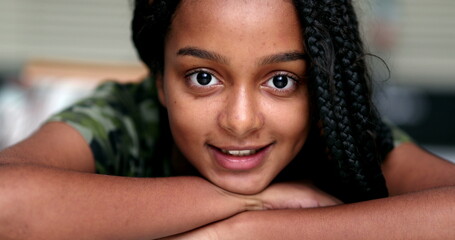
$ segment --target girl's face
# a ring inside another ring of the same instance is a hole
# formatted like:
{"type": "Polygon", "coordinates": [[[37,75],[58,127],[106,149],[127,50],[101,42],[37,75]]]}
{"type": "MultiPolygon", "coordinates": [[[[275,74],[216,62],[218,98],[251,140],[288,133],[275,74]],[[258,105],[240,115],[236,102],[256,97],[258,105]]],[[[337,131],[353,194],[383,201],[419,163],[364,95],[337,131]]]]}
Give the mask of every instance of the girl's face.
{"type": "Polygon", "coordinates": [[[286,165],[292,160],[302,147],[309,131],[309,113],[308,92],[305,80],[306,66],[303,43],[299,22],[292,1],[280,0],[232,0],[228,1],[212,0],[184,0],[177,10],[166,41],[164,74],[158,82],[160,100],[168,111],[171,129],[175,142],[188,160],[211,182],[226,190],[243,194],[253,194],[262,191],[286,165]]]}

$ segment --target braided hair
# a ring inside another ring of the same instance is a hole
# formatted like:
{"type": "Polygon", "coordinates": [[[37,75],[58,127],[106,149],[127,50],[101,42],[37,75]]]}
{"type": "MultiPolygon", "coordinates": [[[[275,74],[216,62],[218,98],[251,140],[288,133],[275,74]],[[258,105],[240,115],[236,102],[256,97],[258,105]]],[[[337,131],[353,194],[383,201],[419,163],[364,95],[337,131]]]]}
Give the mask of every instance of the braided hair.
{"type": "MultiPolygon", "coordinates": [[[[365,53],[359,32],[357,18],[351,0],[293,0],[301,24],[305,47],[311,65],[308,76],[308,83],[312,112],[312,131],[299,158],[304,158],[308,165],[318,170],[311,176],[316,184],[323,189],[346,202],[354,202],[385,197],[388,193],[380,165],[386,155],[393,147],[390,130],[381,120],[371,101],[371,82],[365,62],[365,53]]],[[[173,15],[179,4],[178,0],[145,0],[136,0],[132,25],[133,41],[141,59],[149,68],[152,74],[161,73],[164,67],[164,45],[173,15]]]]}

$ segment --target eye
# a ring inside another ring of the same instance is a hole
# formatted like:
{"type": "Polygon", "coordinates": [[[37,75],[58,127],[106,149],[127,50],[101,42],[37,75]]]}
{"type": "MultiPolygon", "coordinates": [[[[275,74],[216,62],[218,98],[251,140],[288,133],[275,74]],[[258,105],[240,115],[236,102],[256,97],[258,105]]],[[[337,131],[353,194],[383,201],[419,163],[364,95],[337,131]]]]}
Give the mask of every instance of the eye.
{"type": "Polygon", "coordinates": [[[213,74],[203,70],[196,70],[186,75],[186,77],[190,82],[191,85],[198,87],[202,86],[203,87],[207,87],[219,84],[220,82],[213,74]]]}
{"type": "Polygon", "coordinates": [[[271,78],[266,81],[265,85],[268,87],[272,88],[277,91],[284,92],[289,92],[293,91],[296,87],[297,83],[296,77],[283,73],[279,73],[277,74],[276,74],[271,78]]]}

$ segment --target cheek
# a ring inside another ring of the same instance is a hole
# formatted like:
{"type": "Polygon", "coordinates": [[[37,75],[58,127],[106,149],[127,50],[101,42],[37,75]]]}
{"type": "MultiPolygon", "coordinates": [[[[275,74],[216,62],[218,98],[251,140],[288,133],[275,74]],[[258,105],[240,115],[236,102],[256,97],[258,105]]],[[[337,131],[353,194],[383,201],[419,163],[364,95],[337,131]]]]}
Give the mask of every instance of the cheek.
{"type": "Polygon", "coordinates": [[[287,102],[281,102],[278,104],[275,103],[272,108],[268,111],[268,120],[271,125],[275,126],[276,131],[281,137],[285,141],[293,142],[294,143],[288,146],[294,148],[298,151],[303,144],[305,140],[310,127],[309,120],[310,119],[309,112],[308,98],[306,96],[302,96],[302,98],[297,98],[291,101],[287,102]]]}
{"type": "Polygon", "coordinates": [[[169,115],[169,121],[171,130],[175,141],[181,150],[183,152],[187,153],[197,145],[199,146],[204,143],[205,136],[207,136],[208,131],[213,124],[213,112],[205,101],[200,101],[189,95],[183,92],[172,91],[167,94],[167,108],[169,115]]]}
{"type": "Polygon", "coordinates": [[[173,99],[169,102],[167,107],[169,115],[170,126],[175,139],[183,139],[190,140],[190,138],[196,138],[203,128],[204,122],[206,122],[206,119],[204,119],[204,115],[199,113],[200,109],[194,104],[189,103],[188,101],[181,97],[178,97],[173,99]]]}

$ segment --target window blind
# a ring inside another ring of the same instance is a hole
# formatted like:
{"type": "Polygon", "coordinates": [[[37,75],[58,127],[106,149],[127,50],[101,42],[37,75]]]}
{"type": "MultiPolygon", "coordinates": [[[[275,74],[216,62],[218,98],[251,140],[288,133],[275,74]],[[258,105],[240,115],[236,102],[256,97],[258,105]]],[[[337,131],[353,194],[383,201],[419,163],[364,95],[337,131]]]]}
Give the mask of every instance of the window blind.
{"type": "MultiPolygon", "coordinates": [[[[30,58],[41,58],[114,61],[136,61],[137,58],[130,40],[130,22],[132,7],[132,0],[0,0],[0,67],[21,63],[30,58]]],[[[391,54],[390,64],[393,75],[398,81],[433,85],[437,83],[454,86],[455,66],[455,0],[396,0],[398,8],[398,41],[391,54]]],[[[359,14],[368,15],[368,11],[363,10],[375,1],[384,2],[394,0],[356,0],[357,5],[367,5],[359,14]]]]}
{"type": "Polygon", "coordinates": [[[400,19],[400,27],[398,44],[394,50],[395,64],[394,70],[402,79],[402,81],[428,85],[432,86],[438,83],[445,86],[449,85],[455,87],[455,1],[451,0],[402,0],[402,15],[400,19]]]}
{"type": "Polygon", "coordinates": [[[39,58],[114,61],[133,61],[137,59],[131,43],[130,36],[131,1],[124,0],[0,0],[0,65],[19,64],[31,58],[39,58]]]}

